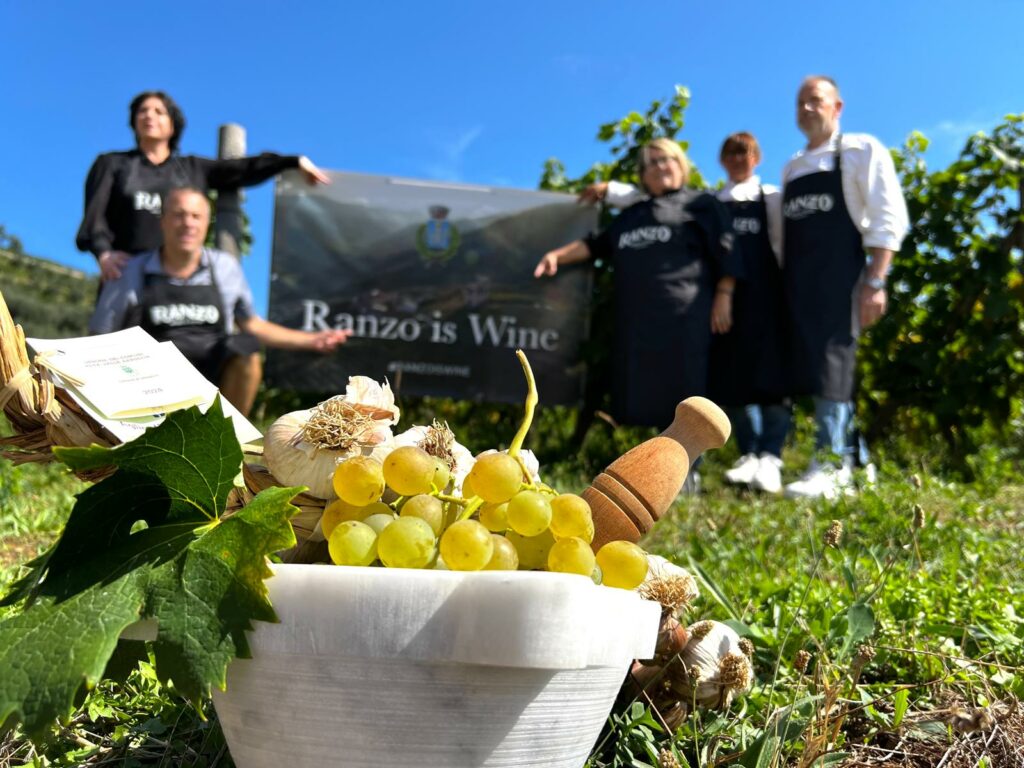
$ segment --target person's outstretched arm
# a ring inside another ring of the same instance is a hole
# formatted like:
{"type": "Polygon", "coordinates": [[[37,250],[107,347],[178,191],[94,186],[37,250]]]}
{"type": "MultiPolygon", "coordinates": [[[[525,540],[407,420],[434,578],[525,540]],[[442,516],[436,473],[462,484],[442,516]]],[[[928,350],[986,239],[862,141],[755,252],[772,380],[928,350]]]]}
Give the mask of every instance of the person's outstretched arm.
{"type": "Polygon", "coordinates": [[[310,184],[330,184],[330,178],[305,156],[285,156],[272,153],[263,153],[255,156],[230,159],[195,158],[201,172],[205,175],[208,186],[213,189],[226,190],[257,185],[286,170],[298,168],[310,184]]]}
{"type": "Polygon", "coordinates": [[[538,278],[544,276],[554,276],[557,272],[560,265],[582,262],[588,260],[591,256],[590,250],[585,240],[577,240],[546,253],[538,263],[534,271],[534,276],[538,278]]]}
{"type": "Polygon", "coordinates": [[[330,329],[312,332],[298,330],[289,328],[254,315],[247,318],[238,320],[238,325],[241,330],[254,336],[265,346],[284,349],[313,351],[323,353],[328,353],[345,343],[352,334],[352,330],[338,330],[330,329]]]}

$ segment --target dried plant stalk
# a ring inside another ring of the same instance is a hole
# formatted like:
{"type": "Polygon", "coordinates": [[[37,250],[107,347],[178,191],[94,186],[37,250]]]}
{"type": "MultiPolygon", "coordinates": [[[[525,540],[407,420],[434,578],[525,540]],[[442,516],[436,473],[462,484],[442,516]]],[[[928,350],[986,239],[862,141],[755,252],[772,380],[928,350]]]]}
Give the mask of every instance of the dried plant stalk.
{"type": "MultiPolygon", "coordinates": [[[[14,322],[1,292],[0,295],[0,406],[16,434],[0,438],[0,445],[8,449],[1,454],[16,463],[53,461],[53,446],[71,446],[84,447],[94,444],[109,447],[118,443],[117,439],[82,411],[64,391],[55,387],[47,374],[33,370],[29,361],[23,329],[14,322]]],[[[102,477],[106,472],[89,471],[78,475],[84,479],[102,477]]]]}

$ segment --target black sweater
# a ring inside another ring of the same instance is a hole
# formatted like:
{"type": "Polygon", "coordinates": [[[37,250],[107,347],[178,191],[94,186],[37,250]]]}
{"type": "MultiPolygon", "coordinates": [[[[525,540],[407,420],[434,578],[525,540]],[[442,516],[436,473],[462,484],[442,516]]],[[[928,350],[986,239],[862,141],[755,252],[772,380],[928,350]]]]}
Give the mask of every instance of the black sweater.
{"type": "Polygon", "coordinates": [[[299,157],[266,153],[256,156],[226,160],[209,159],[190,155],[182,156],[173,154],[161,164],[155,166],[138,150],[101,154],[92,165],[85,183],[85,212],[76,239],[77,248],[97,255],[109,250],[119,250],[133,254],[158,248],[162,244],[159,220],[163,196],[171,187],[192,186],[201,189],[229,190],[258,184],[285,170],[298,167],[299,157]]]}

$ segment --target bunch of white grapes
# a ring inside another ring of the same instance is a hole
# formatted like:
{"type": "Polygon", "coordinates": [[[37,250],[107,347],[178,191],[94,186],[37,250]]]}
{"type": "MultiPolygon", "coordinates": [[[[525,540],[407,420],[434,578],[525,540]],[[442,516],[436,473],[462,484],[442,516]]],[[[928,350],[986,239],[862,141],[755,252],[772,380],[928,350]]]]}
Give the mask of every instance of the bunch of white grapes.
{"type": "Polygon", "coordinates": [[[382,463],[369,456],[355,456],[338,464],[332,481],[339,498],[326,507],[320,524],[334,564],[368,566],[377,563],[396,568],[438,568],[463,571],[488,570],[544,570],[585,575],[607,586],[633,589],[643,581],[649,568],[645,551],[628,541],[611,541],[593,553],[594,525],[589,504],[577,494],[562,494],[530,478],[520,460],[506,453],[487,453],[478,457],[457,496],[446,493],[451,479],[448,464],[416,446],[403,446],[389,453],[382,463]],[[394,502],[384,502],[386,487],[399,496],[394,502]]]}

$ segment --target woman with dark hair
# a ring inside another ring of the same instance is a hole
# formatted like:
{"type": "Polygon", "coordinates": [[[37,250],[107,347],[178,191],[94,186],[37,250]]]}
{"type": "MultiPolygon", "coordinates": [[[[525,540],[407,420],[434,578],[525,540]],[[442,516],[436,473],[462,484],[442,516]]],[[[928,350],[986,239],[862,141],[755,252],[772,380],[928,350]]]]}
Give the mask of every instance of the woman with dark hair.
{"type": "Polygon", "coordinates": [[[639,155],[639,176],[648,198],[623,211],[603,232],[546,253],[535,268],[535,277],[554,276],[562,265],[598,258],[610,262],[613,270],[614,304],[611,386],[613,416],[620,422],[631,425],[665,427],[672,421],[677,403],[690,396],[706,394],[713,300],[717,291],[732,291],[741,272],[738,256],[733,250],[733,233],[727,209],[713,194],[686,188],[691,166],[677,142],[661,137],[641,147],[639,155]]]}
{"type": "Polygon", "coordinates": [[[304,156],[283,156],[266,152],[257,156],[223,160],[211,159],[177,153],[186,122],[181,110],[171,97],[161,91],[146,91],[132,99],[129,110],[129,124],[135,135],[136,149],[102,154],[93,163],[85,183],[85,212],[76,239],[79,250],[92,252],[97,257],[103,281],[116,279],[129,259],[136,254],[157,249],[161,244],[160,218],[163,193],[174,187],[193,187],[203,190],[229,190],[258,184],[287,169],[300,168],[310,183],[329,183],[329,178],[304,156]]]}

